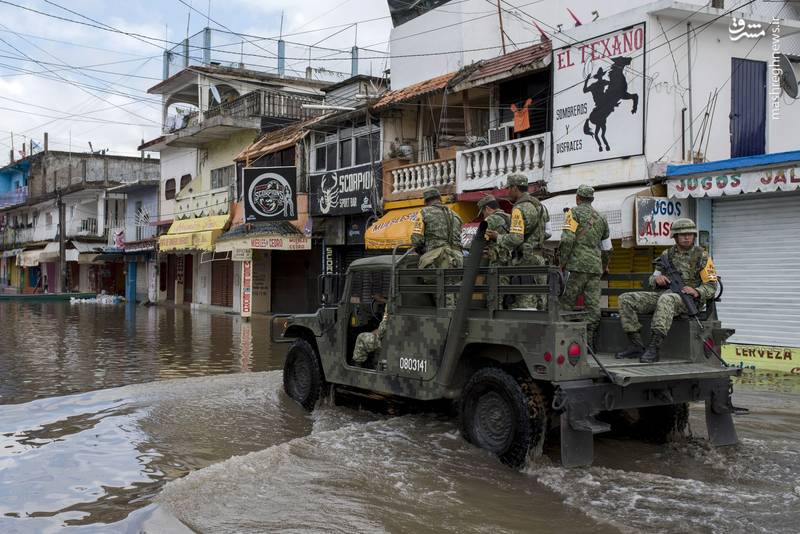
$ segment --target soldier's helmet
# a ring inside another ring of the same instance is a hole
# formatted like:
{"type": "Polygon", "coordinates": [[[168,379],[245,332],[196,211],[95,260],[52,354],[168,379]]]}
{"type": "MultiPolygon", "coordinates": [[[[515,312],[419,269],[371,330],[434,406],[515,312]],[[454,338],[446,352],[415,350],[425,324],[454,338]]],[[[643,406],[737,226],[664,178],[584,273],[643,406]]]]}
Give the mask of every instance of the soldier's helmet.
{"type": "Polygon", "coordinates": [[[698,231],[697,227],[695,222],[690,219],[686,218],[681,218],[672,223],[670,236],[673,237],[680,234],[688,234],[686,233],[697,235],[698,231]]]}
{"type": "Polygon", "coordinates": [[[493,195],[489,194],[479,199],[477,203],[477,207],[481,210],[487,205],[492,202],[496,202],[496,199],[493,195]]]}
{"type": "Polygon", "coordinates": [[[577,188],[576,195],[580,197],[591,200],[594,199],[594,190],[591,186],[585,185],[581,185],[577,188]]]}
{"type": "Polygon", "coordinates": [[[439,198],[441,198],[441,195],[438,189],[434,187],[427,188],[423,192],[423,200],[427,202],[427,201],[439,198]]]}
{"type": "Polygon", "coordinates": [[[507,187],[518,186],[524,187],[528,185],[528,180],[526,176],[522,174],[518,173],[512,173],[507,178],[507,187]]]}

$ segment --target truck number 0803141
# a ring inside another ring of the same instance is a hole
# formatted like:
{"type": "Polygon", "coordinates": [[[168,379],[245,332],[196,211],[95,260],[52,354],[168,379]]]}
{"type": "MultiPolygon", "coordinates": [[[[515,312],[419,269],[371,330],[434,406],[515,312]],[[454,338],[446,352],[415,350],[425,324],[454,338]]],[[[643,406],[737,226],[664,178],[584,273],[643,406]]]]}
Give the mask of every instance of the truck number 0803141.
{"type": "Polygon", "coordinates": [[[403,370],[413,371],[423,373],[425,373],[427,369],[427,361],[419,359],[411,358],[405,358],[401,357],[399,361],[400,369],[403,370]]]}

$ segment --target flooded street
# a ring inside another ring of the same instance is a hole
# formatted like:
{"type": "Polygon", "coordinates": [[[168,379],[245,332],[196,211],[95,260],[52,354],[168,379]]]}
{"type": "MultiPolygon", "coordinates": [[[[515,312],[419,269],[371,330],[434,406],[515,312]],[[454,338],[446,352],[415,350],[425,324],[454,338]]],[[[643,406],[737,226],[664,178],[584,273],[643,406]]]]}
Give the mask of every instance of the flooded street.
{"type": "Polygon", "coordinates": [[[800,378],[748,373],[736,388],[735,405],[749,408],[751,413],[735,417],[741,444],[717,450],[707,446],[702,407],[692,407],[691,422],[694,437],[666,446],[609,438],[597,439],[594,467],[566,470],[557,465],[558,449],[551,444],[542,459],[522,472],[513,471],[461,439],[454,421],[439,415],[388,416],[327,404],[309,416],[283,394],[281,368],[284,346],[269,345],[266,317],[244,323],[232,316],[158,308],[82,305],[1,303],[0,308],[0,474],[0,532],[192,532],[534,532],[796,532],[800,517],[800,378]]]}

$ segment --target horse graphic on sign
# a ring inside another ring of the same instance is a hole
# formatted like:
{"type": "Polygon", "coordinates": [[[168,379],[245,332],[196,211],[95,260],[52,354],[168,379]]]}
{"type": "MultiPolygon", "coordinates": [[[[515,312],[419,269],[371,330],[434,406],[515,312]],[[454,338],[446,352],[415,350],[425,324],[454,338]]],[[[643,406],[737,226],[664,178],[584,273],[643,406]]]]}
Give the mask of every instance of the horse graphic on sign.
{"type": "Polygon", "coordinates": [[[637,114],[639,95],[628,92],[628,83],[623,70],[632,63],[632,57],[614,57],[612,61],[612,65],[608,72],[608,80],[605,79],[606,72],[600,66],[594,76],[590,75],[586,77],[583,88],[583,93],[591,93],[594,101],[594,107],[584,123],[583,132],[594,138],[597,143],[600,152],[604,151],[603,144],[606,150],[610,152],[611,148],[606,137],[607,120],[623,100],[632,100],[631,114],[637,114]],[[590,85],[589,82],[593,77],[596,81],[590,85]],[[595,125],[593,131],[591,125],[595,125]]]}

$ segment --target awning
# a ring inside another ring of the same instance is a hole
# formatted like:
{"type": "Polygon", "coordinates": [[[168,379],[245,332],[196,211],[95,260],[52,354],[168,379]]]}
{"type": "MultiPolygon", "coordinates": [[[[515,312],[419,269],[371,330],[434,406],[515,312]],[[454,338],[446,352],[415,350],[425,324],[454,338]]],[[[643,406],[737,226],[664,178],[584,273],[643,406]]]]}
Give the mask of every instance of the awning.
{"type": "MultiPolygon", "coordinates": [[[[389,250],[397,246],[410,246],[413,227],[420,214],[421,206],[394,209],[388,212],[365,231],[365,248],[389,250]]],[[[469,222],[477,215],[477,209],[475,203],[461,202],[444,204],[457,213],[464,222],[469,222]]]]}
{"type": "Polygon", "coordinates": [[[683,176],[672,178],[667,181],[668,193],[669,198],[706,197],[717,198],[723,196],[737,195],[747,193],[762,193],[782,191],[793,191],[800,190],[800,164],[795,163],[785,167],[774,167],[765,169],[746,171],[732,169],[719,171],[712,174],[698,174],[691,176],[683,176]]]}
{"type": "Polygon", "coordinates": [[[231,252],[235,250],[311,250],[311,238],[301,235],[292,236],[282,235],[253,235],[244,238],[232,239],[217,243],[214,248],[216,252],[231,252]]]}
{"type": "MultiPolygon", "coordinates": [[[[592,207],[606,217],[609,225],[610,237],[614,239],[626,239],[635,237],[634,226],[635,196],[653,196],[648,188],[643,189],[639,186],[601,190],[596,190],[592,207]]],[[[561,230],[564,224],[565,216],[565,210],[573,208],[576,204],[574,193],[555,196],[541,202],[547,208],[550,216],[552,235],[550,240],[559,241],[561,237],[561,230]]]]}
{"type": "Polygon", "coordinates": [[[2,253],[2,257],[5,258],[14,257],[18,255],[22,252],[23,252],[23,249],[19,248],[17,249],[7,250],[2,253]]]}
{"type": "Polygon", "coordinates": [[[103,246],[102,244],[94,243],[87,243],[75,240],[71,240],[73,247],[80,253],[88,253],[93,252],[102,248],[103,246]]]}
{"type": "Polygon", "coordinates": [[[39,258],[39,263],[52,262],[59,262],[59,242],[49,242],[41,252],[39,258]]]}
{"type": "Polygon", "coordinates": [[[174,221],[167,234],[159,238],[159,249],[163,252],[177,250],[194,250],[211,251],[216,240],[223,232],[229,221],[230,214],[180,220],[174,221]]]}
{"type": "Polygon", "coordinates": [[[79,253],[76,261],[80,264],[90,264],[97,263],[97,258],[101,255],[97,253],[79,253]]]}
{"type": "Polygon", "coordinates": [[[39,250],[22,251],[17,257],[17,265],[21,267],[34,267],[39,265],[39,257],[43,249],[37,249],[39,250]]]}

